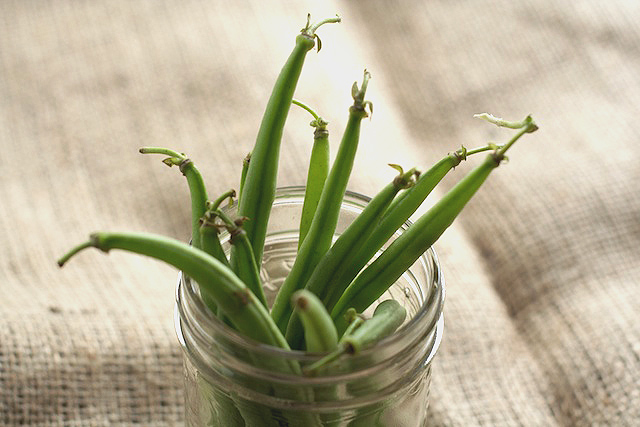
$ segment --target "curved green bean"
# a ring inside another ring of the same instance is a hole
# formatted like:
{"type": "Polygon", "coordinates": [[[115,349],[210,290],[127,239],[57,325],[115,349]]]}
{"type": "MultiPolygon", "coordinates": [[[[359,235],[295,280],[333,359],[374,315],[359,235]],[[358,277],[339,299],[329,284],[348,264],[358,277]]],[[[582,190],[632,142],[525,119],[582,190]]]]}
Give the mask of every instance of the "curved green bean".
{"type": "Polygon", "coordinates": [[[323,20],[312,25],[308,24],[296,38],[295,46],[278,77],[267,105],[252,154],[252,159],[248,167],[240,200],[238,212],[239,216],[250,218],[244,228],[252,244],[256,265],[261,265],[263,249],[269,215],[275,195],[279,153],[284,125],[293,98],[293,94],[301,72],[307,52],[315,46],[316,31],[323,23],[339,22],[341,18],[337,17],[323,20]]]}
{"type": "Polygon", "coordinates": [[[319,353],[332,351],[337,347],[338,341],[338,337],[336,329],[331,317],[322,303],[312,292],[302,289],[294,293],[292,297],[292,304],[294,307],[294,312],[301,321],[304,328],[304,333],[306,348],[307,352],[319,353]]]}
{"type": "Polygon", "coordinates": [[[99,232],[91,235],[89,240],[75,247],[57,262],[61,267],[75,254],[88,247],[94,247],[106,252],[112,249],[119,249],[144,255],[166,262],[182,271],[198,283],[202,292],[211,296],[223,312],[231,321],[238,331],[250,338],[260,342],[282,348],[290,349],[286,341],[264,307],[247,287],[231,270],[218,260],[202,251],[180,241],[147,233],[123,233],[99,232]]]}
{"type": "Polygon", "coordinates": [[[191,203],[192,231],[191,241],[193,246],[197,248],[201,248],[200,227],[200,218],[203,216],[206,209],[207,193],[201,174],[192,161],[183,153],[179,153],[169,149],[158,147],[141,147],[138,152],[145,154],[162,154],[170,156],[162,161],[169,166],[178,165],[180,170],[187,180],[190,192],[191,203]]]}
{"type": "Polygon", "coordinates": [[[529,116],[523,123],[523,128],[506,144],[487,156],[484,162],[475,168],[457,184],[437,203],[431,208],[393,242],[378,258],[358,275],[349,286],[331,311],[332,317],[336,323],[339,332],[346,327],[342,317],[348,308],[352,307],[359,311],[363,311],[387,290],[440,236],[451,224],[466,204],[481,186],[492,171],[497,168],[505,156],[505,152],[523,135],[534,131],[538,128],[529,116]]]}
{"type": "Polygon", "coordinates": [[[367,116],[366,106],[371,104],[363,98],[371,75],[365,70],[362,87],[359,91],[355,82],[353,86],[357,89],[353,92],[354,104],[350,107],[348,122],[340,144],[336,158],[325,183],[319,203],[308,233],[300,249],[290,272],[280,289],[274,302],[271,313],[272,317],[281,330],[285,332],[291,313],[290,300],[293,292],[304,287],[313,270],[330,247],[337,222],[342,200],[353,164],[359,139],[361,120],[367,116]]]}

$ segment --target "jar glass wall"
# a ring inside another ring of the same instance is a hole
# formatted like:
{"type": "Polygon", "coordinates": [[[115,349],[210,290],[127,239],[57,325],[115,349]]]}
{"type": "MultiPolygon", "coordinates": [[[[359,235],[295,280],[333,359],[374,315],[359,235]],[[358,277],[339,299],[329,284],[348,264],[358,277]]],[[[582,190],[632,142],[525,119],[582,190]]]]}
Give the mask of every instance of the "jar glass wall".
{"type": "MultiPolygon", "coordinates": [[[[432,361],[441,339],[443,324],[444,283],[435,253],[430,248],[367,312],[371,312],[380,301],[392,298],[400,302],[407,310],[407,320],[395,334],[354,356],[344,356],[328,368],[311,376],[304,373],[306,368],[322,356],[298,351],[287,351],[255,342],[242,336],[222,322],[208,310],[201,298],[196,284],[181,275],[176,294],[176,329],[184,354],[186,425],[191,426],[423,426],[426,421],[432,361]]],[[[297,251],[298,229],[304,193],[303,187],[279,188],[271,211],[261,273],[269,305],[291,267],[297,251]]],[[[336,232],[336,238],[353,221],[370,199],[348,191],[344,199],[336,232]]],[[[228,249],[227,237],[222,234],[223,245],[228,249]]]]}

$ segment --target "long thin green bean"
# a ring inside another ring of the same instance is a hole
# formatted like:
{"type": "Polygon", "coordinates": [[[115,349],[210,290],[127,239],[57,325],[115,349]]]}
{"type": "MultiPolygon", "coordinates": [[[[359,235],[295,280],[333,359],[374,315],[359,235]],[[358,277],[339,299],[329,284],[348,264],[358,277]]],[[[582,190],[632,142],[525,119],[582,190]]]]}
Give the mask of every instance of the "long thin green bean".
{"type": "MultiPolygon", "coordinates": [[[[239,332],[251,339],[273,346],[288,350],[289,346],[270,316],[267,310],[254,295],[230,269],[216,259],[202,251],[179,241],[146,233],[113,233],[102,232],[92,234],[89,240],[73,248],[57,261],[61,267],[72,257],[83,249],[94,247],[106,252],[112,249],[119,249],[144,255],[166,262],[182,271],[198,283],[202,294],[210,296],[217,304],[239,332]]],[[[301,373],[299,364],[294,361],[277,359],[254,359],[256,365],[278,372],[297,375],[301,373]]],[[[237,402],[240,413],[247,419],[253,419],[256,412],[263,414],[262,422],[271,419],[269,408],[250,402],[246,407],[237,402]]],[[[322,425],[315,415],[304,415],[304,425],[317,426],[322,425]]],[[[278,390],[272,391],[276,397],[291,398],[287,394],[278,390]]],[[[311,401],[313,397],[309,392],[303,391],[302,400],[311,401]]],[[[232,403],[227,400],[226,404],[232,403]]]]}
{"type": "Polygon", "coordinates": [[[363,311],[387,290],[440,236],[451,224],[466,204],[481,186],[492,171],[504,160],[506,151],[523,135],[534,131],[538,128],[530,116],[522,122],[522,129],[506,144],[487,156],[484,162],[475,168],[457,184],[439,201],[393,242],[377,259],[357,276],[349,286],[331,311],[332,317],[336,323],[339,332],[347,328],[343,316],[346,310],[353,307],[358,311],[363,311]]]}
{"type": "Polygon", "coordinates": [[[272,317],[281,330],[285,332],[291,313],[290,298],[295,291],[304,287],[313,270],[330,247],[337,222],[341,204],[352,168],[359,140],[361,120],[367,116],[366,108],[370,103],[364,100],[366,89],[371,75],[365,70],[363,82],[360,90],[355,82],[352,91],[354,103],[349,110],[349,118],[335,159],[324,186],[317,210],[305,240],[299,250],[291,270],[280,289],[274,302],[271,313],[272,317]]]}
{"type": "Polygon", "coordinates": [[[115,248],[144,255],[163,261],[182,271],[198,283],[202,292],[211,296],[237,329],[246,336],[260,342],[282,348],[289,349],[287,342],[269,315],[267,310],[241,280],[228,268],[218,260],[202,251],[182,242],[165,237],[146,233],[123,233],[99,232],[91,235],[89,240],[77,246],[59,259],[58,263],[61,267],[74,255],[85,248],[94,247],[105,252],[115,248]]]}
{"type": "Polygon", "coordinates": [[[303,206],[301,215],[298,247],[300,247],[307,234],[316,211],[326,179],[328,175],[330,164],[330,157],[329,134],[327,127],[328,123],[306,104],[294,99],[292,102],[309,112],[315,119],[309,124],[315,128],[314,135],[314,141],[309,163],[303,206]]]}
{"type": "Polygon", "coordinates": [[[316,30],[325,23],[340,22],[340,18],[336,17],[323,20],[312,25],[308,24],[296,38],[295,46],[278,77],[267,105],[251,157],[243,187],[238,212],[239,216],[250,218],[244,228],[251,243],[257,265],[261,265],[264,243],[269,215],[275,195],[278,161],[283,129],[307,52],[315,46],[316,30]]]}

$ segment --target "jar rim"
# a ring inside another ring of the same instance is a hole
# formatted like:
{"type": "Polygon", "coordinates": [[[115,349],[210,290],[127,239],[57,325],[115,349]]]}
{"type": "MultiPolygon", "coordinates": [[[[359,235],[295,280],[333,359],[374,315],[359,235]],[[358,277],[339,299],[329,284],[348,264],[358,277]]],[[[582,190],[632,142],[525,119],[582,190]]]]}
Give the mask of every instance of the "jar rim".
{"type": "MultiPolygon", "coordinates": [[[[412,343],[426,334],[435,333],[433,346],[429,352],[425,363],[429,363],[435,355],[441,340],[443,328],[443,308],[445,296],[445,286],[436,252],[431,246],[416,262],[421,262],[432,275],[430,282],[432,287],[414,315],[393,334],[377,343],[372,347],[364,349],[356,355],[350,356],[356,359],[367,358],[383,349],[397,347],[404,348],[408,344],[402,342],[412,343]]],[[[262,354],[267,357],[276,357],[304,362],[314,362],[325,354],[275,347],[255,340],[244,335],[227,325],[211,313],[202,300],[195,286],[188,284],[183,273],[179,271],[175,297],[174,321],[177,337],[184,349],[186,344],[182,329],[180,301],[187,296],[194,305],[199,315],[199,320],[206,322],[199,325],[198,332],[206,342],[216,334],[223,334],[230,342],[256,354],[262,354]]],[[[276,202],[278,197],[295,196],[304,195],[304,186],[299,186],[278,187],[276,191],[276,202]]],[[[362,207],[372,199],[354,191],[345,191],[345,199],[354,199],[362,203],[362,207]]],[[[407,220],[401,228],[405,229],[412,224],[407,220]]]]}

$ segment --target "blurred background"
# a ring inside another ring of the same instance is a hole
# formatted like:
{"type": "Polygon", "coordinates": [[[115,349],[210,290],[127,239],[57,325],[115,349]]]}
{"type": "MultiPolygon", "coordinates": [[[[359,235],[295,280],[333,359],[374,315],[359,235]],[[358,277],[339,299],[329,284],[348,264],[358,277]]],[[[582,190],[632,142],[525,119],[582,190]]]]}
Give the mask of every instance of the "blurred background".
{"type": "MultiPolygon", "coordinates": [[[[334,153],[347,117],[351,86],[365,67],[374,75],[367,92],[376,113],[365,124],[349,189],[371,195],[396,175],[387,162],[426,169],[450,151],[509,140],[511,133],[471,117],[485,111],[515,121],[531,113],[541,128],[510,150],[510,162],[500,167],[436,246],[447,283],[445,338],[435,361],[430,401],[432,426],[505,425],[631,425],[640,418],[640,305],[640,201],[639,132],[636,125],[640,112],[640,3],[631,0],[555,2],[551,1],[304,1],[70,1],[3,0],[0,4],[0,235],[0,424],[48,426],[179,425],[183,418],[181,355],[173,328],[173,297],[177,274],[170,267],[129,254],[85,252],[59,271],[54,260],[96,229],[147,231],[187,240],[190,230],[188,190],[180,172],[166,168],[157,157],[137,154],[142,145],[164,146],[188,153],[201,170],[212,196],[238,186],[243,157],[250,151],[274,81],[309,13],[317,19],[339,13],[344,22],[319,29],[324,48],[308,56],[296,94],[329,121],[334,153]]],[[[284,134],[279,185],[303,184],[313,138],[307,112],[293,108],[284,134]]],[[[481,156],[458,167],[442,184],[436,197],[452,186],[481,156]]]]}

